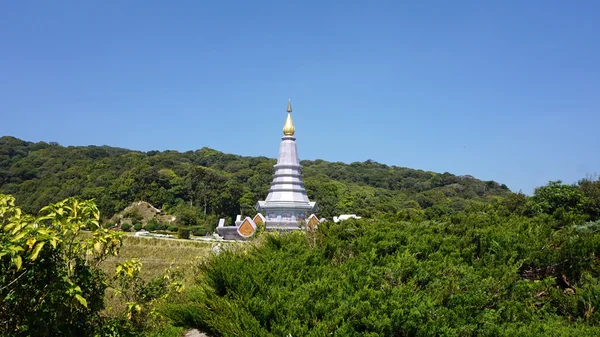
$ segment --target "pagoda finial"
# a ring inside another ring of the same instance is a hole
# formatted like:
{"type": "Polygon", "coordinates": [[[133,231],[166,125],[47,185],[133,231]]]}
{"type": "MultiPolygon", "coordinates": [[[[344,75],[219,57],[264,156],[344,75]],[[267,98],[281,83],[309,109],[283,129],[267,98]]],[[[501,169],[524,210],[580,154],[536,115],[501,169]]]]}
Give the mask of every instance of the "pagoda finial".
{"type": "Polygon", "coordinates": [[[283,132],[285,136],[293,136],[295,132],[295,128],[293,124],[291,114],[292,110],[291,106],[291,102],[292,101],[288,100],[287,112],[288,112],[286,121],[283,128],[283,132]]]}

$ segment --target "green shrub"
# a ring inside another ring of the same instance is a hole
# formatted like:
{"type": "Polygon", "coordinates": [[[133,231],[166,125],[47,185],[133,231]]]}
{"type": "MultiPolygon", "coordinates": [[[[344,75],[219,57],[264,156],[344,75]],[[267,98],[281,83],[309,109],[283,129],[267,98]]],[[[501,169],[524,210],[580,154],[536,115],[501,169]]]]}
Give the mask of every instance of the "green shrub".
{"type": "Polygon", "coordinates": [[[0,224],[3,228],[0,232],[0,322],[0,336],[94,336],[102,326],[103,318],[99,315],[104,306],[104,294],[108,285],[106,274],[97,266],[110,255],[116,254],[120,246],[122,233],[106,230],[98,226],[99,216],[98,207],[91,201],[80,201],[70,198],[44,208],[37,219],[22,212],[19,208],[14,206],[14,198],[0,194],[0,224]],[[86,227],[92,228],[92,234],[90,238],[80,240],[80,230],[86,227]],[[103,249],[95,249],[99,244],[103,249]]]}
{"type": "Polygon", "coordinates": [[[122,225],[121,223],[121,230],[126,231],[124,232],[128,232],[132,227],[131,225],[127,223],[123,223],[122,225]]]}
{"type": "Polygon", "coordinates": [[[190,230],[187,228],[180,227],[178,231],[178,237],[181,239],[189,239],[190,237],[190,230]]]}
{"type": "Polygon", "coordinates": [[[145,334],[146,337],[179,337],[183,336],[185,329],[168,325],[169,326],[161,327],[157,328],[150,331],[145,334]]]}
{"type": "Polygon", "coordinates": [[[136,223],[134,226],[135,231],[139,231],[142,230],[143,226],[141,223],[136,223]]]}
{"type": "Polygon", "coordinates": [[[157,230],[158,225],[157,227],[156,223],[152,222],[149,221],[144,228],[146,230],[150,232],[157,230]]]}
{"type": "Polygon", "coordinates": [[[161,222],[156,218],[151,218],[147,223],[145,228],[149,231],[158,230],[167,230],[168,228],[169,227],[165,224],[161,222]],[[151,230],[147,228],[152,228],[151,230]]]}
{"type": "Polygon", "coordinates": [[[190,228],[189,228],[191,232],[192,235],[197,236],[202,236],[206,235],[206,229],[202,226],[195,226],[190,228]]]}
{"type": "Polygon", "coordinates": [[[178,325],[192,326],[221,335],[240,332],[248,336],[319,336],[332,334],[342,336],[389,336],[396,335],[419,336],[444,335],[508,336],[519,335],[593,335],[600,318],[595,309],[600,290],[597,257],[600,252],[600,234],[593,223],[580,223],[566,227],[557,227],[561,219],[545,214],[532,218],[519,216],[501,217],[488,208],[487,211],[459,212],[448,216],[449,221],[398,222],[358,220],[320,224],[317,231],[264,235],[254,243],[235,250],[225,250],[199,266],[202,277],[176,302],[174,298],[160,310],[178,325]]]}
{"type": "Polygon", "coordinates": [[[179,228],[178,226],[169,226],[168,229],[171,232],[177,232],[179,228]]]}

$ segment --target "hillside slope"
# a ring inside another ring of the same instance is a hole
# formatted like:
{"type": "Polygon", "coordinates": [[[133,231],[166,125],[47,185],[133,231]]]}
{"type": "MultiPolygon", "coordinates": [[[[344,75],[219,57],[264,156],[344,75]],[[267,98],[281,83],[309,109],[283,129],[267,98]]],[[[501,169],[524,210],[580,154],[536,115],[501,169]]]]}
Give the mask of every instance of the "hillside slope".
{"type": "MultiPolygon", "coordinates": [[[[155,151],[143,152],[105,146],[65,146],[42,142],[34,143],[7,136],[0,138],[0,192],[14,195],[28,212],[36,212],[44,205],[72,196],[83,198],[95,198],[105,217],[110,217],[136,200],[144,200],[172,214],[182,207],[190,207],[205,217],[234,216],[239,213],[252,214],[255,202],[266,197],[272,177],[275,159],[263,157],[245,157],[224,153],[208,148],[181,153],[176,151],[155,151]]],[[[449,173],[442,174],[401,167],[391,166],[369,161],[348,164],[316,160],[302,161],[305,184],[310,198],[318,202],[321,216],[330,217],[337,214],[352,212],[363,216],[390,215],[408,211],[422,215],[454,212],[474,203],[489,202],[497,196],[504,196],[510,192],[506,186],[492,181],[481,181],[469,176],[456,176],[449,173]]]]}

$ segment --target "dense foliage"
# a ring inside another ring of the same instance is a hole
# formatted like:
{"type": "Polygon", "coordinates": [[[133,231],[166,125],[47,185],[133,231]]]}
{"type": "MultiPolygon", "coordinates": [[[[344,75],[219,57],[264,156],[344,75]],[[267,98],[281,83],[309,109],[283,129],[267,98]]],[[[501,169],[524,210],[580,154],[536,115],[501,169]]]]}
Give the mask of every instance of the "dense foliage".
{"type": "MultiPolygon", "coordinates": [[[[208,148],[180,153],[176,151],[151,151],[146,153],[104,146],[66,147],[55,144],[26,142],[12,137],[1,137],[0,142],[0,192],[14,195],[27,212],[37,212],[42,206],[73,196],[88,199],[94,198],[103,214],[107,219],[136,200],[144,200],[172,214],[181,215],[188,227],[203,225],[210,231],[217,222],[216,217],[234,218],[239,213],[253,215],[255,202],[266,197],[272,177],[275,160],[263,157],[243,157],[219,152],[208,148]]],[[[448,173],[441,174],[406,168],[389,166],[370,161],[348,164],[317,161],[302,161],[305,184],[310,198],[318,202],[321,216],[329,218],[344,213],[357,213],[362,216],[408,214],[430,217],[438,214],[458,211],[473,203],[488,202],[509,192],[507,187],[492,181],[483,182],[468,176],[459,177],[448,173]]]]}
{"type": "MultiPolygon", "coordinates": [[[[264,235],[246,249],[223,252],[201,266],[203,277],[180,299],[165,306],[162,311],[178,324],[197,327],[221,336],[497,336],[596,336],[600,330],[600,222],[595,215],[590,196],[579,187],[553,182],[537,189],[533,198],[515,194],[492,205],[478,206],[431,221],[412,221],[350,220],[336,224],[331,222],[320,224],[316,232],[264,235]]],[[[598,191],[600,182],[585,180],[586,187],[598,191]]]]}
{"type": "MultiPolygon", "coordinates": [[[[253,204],[268,193],[274,159],[231,156],[207,148],[183,153],[172,151],[145,153],[107,147],[63,147],[56,144],[32,143],[4,136],[0,140],[0,191],[14,193],[24,210],[16,206],[14,197],[0,194],[0,332],[4,335],[150,336],[159,327],[167,328],[165,335],[178,335],[182,330],[161,323],[165,316],[181,327],[195,327],[218,336],[475,336],[544,335],[575,336],[598,335],[600,296],[600,179],[586,178],[571,186],[556,180],[536,189],[532,197],[510,191],[495,182],[382,165],[370,161],[350,164],[303,161],[308,196],[319,203],[324,217],[350,212],[365,216],[366,220],[322,223],[317,229],[284,234],[262,232],[251,242],[222,250],[199,265],[197,282],[183,292],[175,272],[153,280],[142,280],[139,260],[121,262],[112,276],[97,268],[105,257],[118,251],[119,236],[100,226],[100,209],[109,218],[136,200],[144,200],[178,215],[178,229],[152,219],[144,223],[147,229],[177,230],[181,238],[205,234],[217,217],[252,213],[253,204]],[[101,316],[107,288],[123,298],[124,308],[114,317],[101,316]],[[93,230],[91,237],[75,240],[84,228],[93,230]],[[97,200],[79,202],[73,195],[97,200]]],[[[129,209],[131,224],[121,224],[122,230],[141,229],[143,216],[129,209]]]]}
{"type": "Polygon", "coordinates": [[[0,336],[145,336],[159,328],[156,319],[151,321],[152,303],[168,295],[170,289],[181,290],[176,273],[167,274],[168,278],[160,278],[146,282],[138,277],[141,265],[138,261],[126,261],[118,265],[114,276],[107,274],[99,266],[107,257],[118,254],[121,243],[121,236],[119,232],[107,230],[99,226],[100,212],[92,201],[81,201],[71,198],[42,208],[39,216],[28,215],[17,206],[13,197],[0,193],[0,336]],[[124,301],[124,310],[111,317],[101,316],[105,301],[105,291],[110,288],[124,301]],[[84,229],[90,230],[87,235],[81,236],[84,229]]]}

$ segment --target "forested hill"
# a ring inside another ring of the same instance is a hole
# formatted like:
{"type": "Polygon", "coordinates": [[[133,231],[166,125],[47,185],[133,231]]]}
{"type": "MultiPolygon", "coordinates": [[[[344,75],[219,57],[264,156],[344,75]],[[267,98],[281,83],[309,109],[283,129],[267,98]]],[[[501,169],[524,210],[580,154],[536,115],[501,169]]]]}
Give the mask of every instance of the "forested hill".
{"type": "MultiPolygon", "coordinates": [[[[253,207],[257,200],[266,198],[276,159],[261,157],[245,157],[224,153],[208,148],[181,153],[176,151],[155,151],[143,152],[105,146],[73,146],[65,147],[55,143],[29,142],[6,136],[0,139],[0,192],[15,195],[18,203],[29,212],[37,212],[42,206],[73,196],[84,198],[95,198],[104,216],[108,218],[135,200],[143,200],[175,214],[185,208],[214,219],[218,216],[232,217],[241,212],[253,214],[253,207]]],[[[364,216],[416,215],[430,217],[463,209],[470,204],[487,202],[509,193],[508,188],[493,181],[481,181],[469,176],[456,176],[449,173],[441,174],[419,170],[385,165],[371,161],[348,164],[317,160],[302,162],[305,185],[310,199],[318,202],[321,216],[328,217],[343,213],[354,213],[364,216]]]]}

